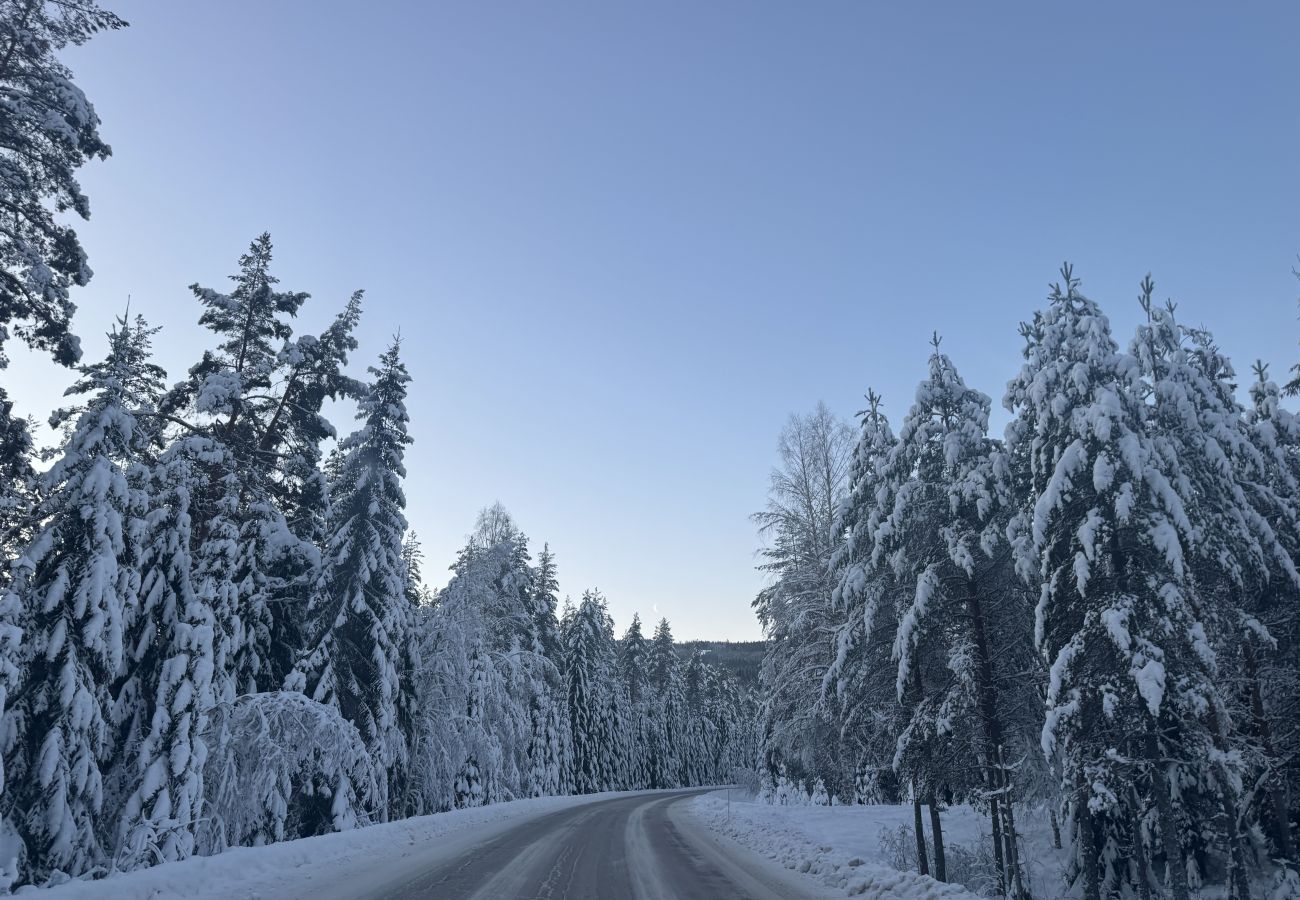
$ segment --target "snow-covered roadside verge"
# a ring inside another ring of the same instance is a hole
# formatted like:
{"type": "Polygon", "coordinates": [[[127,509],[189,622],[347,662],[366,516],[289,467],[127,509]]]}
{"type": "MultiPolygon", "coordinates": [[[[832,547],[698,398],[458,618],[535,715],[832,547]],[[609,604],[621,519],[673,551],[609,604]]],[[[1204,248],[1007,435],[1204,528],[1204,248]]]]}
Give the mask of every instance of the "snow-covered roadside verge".
{"type": "Polygon", "coordinates": [[[257,847],[233,848],[217,856],[199,857],[93,881],[75,881],[47,889],[31,889],[33,900],[292,900],[296,898],[331,900],[360,896],[380,884],[434,866],[524,822],[554,812],[629,794],[615,792],[522,800],[420,817],[344,832],[257,847]]]}
{"type": "MultiPolygon", "coordinates": [[[[977,896],[959,885],[941,883],[930,877],[898,870],[889,864],[879,838],[882,830],[891,831],[911,822],[911,808],[883,806],[775,806],[740,799],[741,791],[734,791],[729,805],[726,790],[702,796],[684,804],[696,818],[750,850],[816,880],[820,884],[844,895],[897,900],[976,900],[977,896]]],[[[957,809],[944,813],[945,832],[953,843],[973,842],[979,835],[977,820],[967,810],[957,809]]]]}

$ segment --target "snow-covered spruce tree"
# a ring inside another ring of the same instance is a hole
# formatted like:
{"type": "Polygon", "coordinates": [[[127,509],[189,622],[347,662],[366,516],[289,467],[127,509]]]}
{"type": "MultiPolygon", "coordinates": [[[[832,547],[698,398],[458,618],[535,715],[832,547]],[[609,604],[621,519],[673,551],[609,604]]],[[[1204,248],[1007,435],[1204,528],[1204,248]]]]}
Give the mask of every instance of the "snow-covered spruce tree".
{"type": "Polygon", "coordinates": [[[649,691],[648,649],[649,645],[644,636],[639,614],[635,614],[619,645],[618,652],[618,668],[628,694],[629,702],[635,705],[641,704],[649,691]]]}
{"type": "Polygon", "coordinates": [[[654,690],[661,694],[667,691],[678,671],[679,661],[675,642],[669,621],[662,617],[657,624],[651,641],[648,659],[651,683],[654,690]]]}
{"type": "Polygon", "coordinates": [[[648,659],[652,694],[648,732],[650,740],[646,750],[649,788],[677,787],[683,785],[681,748],[685,732],[685,705],[683,696],[679,661],[670,623],[662,617],[657,625],[650,645],[648,659]]]}
{"type": "MultiPolygon", "coordinates": [[[[1269,812],[1264,816],[1275,858],[1298,863],[1291,821],[1299,811],[1293,805],[1300,792],[1300,713],[1300,598],[1288,582],[1286,566],[1278,563],[1268,583],[1253,600],[1252,613],[1263,629],[1251,627],[1243,631],[1241,648],[1252,735],[1260,744],[1269,812]]],[[[1247,418],[1247,429],[1264,462],[1259,480],[1246,482],[1253,503],[1271,523],[1292,560],[1300,559],[1300,419],[1282,407],[1279,387],[1268,378],[1267,367],[1257,362],[1247,418]]]]}
{"type": "Polygon", "coordinates": [[[648,662],[649,644],[644,636],[639,614],[635,614],[618,647],[618,669],[627,702],[625,716],[631,740],[628,763],[628,781],[630,789],[644,789],[650,787],[650,773],[649,750],[655,735],[648,662]]]}
{"type": "Polygon", "coordinates": [[[548,611],[534,584],[535,574],[528,549],[528,539],[499,501],[479,512],[474,529],[452,567],[457,576],[472,568],[476,570],[476,578],[487,580],[487,592],[480,596],[492,646],[503,651],[515,648],[530,651],[541,650],[544,644],[554,645],[556,624],[547,619],[548,611]]]}
{"type": "Polygon", "coordinates": [[[758,771],[759,761],[759,701],[757,691],[753,688],[742,686],[736,678],[729,673],[724,673],[724,687],[730,725],[727,734],[725,748],[727,769],[725,774],[728,779],[743,778],[748,783],[758,771]]]}
{"type": "MultiPolygon", "coordinates": [[[[922,774],[942,769],[942,764],[922,753],[907,766],[899,751],[913,744],[912,708],[920,704],[924,686],[909,678],[904,693],[908,705],[900,703],[896,649],[902,615],[915,594],[915,585],[895,573],[881,547],[882,523],[893,505],[899,481],[890,477],[889,466],[898,442],[882,412],[880,396],[868,391],[868,409],[862,412],[861,433],[851,461],[849,494],[841,506],[840,528],[845,540],[832,557],[831,567],[839,582],[832,600],[846,617],[836,637],[836,657],[826,676],[826,683],[834,682],[842,709],[842,732],[860,748],[855,781],[860,781],[866,797],[906,794],[911,796],[919,873],[930,874],[922,807],[929,794],[922,774]]],[[[941,840],[935,844],[937,869],[942,869],[943,850],[941,840]]],[[[935,742],[918,741],[923,748],[935,742]]],[[[936,807],[931,804],[932,823],[936,807]]]]}
{"type": "Polygon", "coordinates": [[[836,617],[831,601],[833,586],[829,563],[843,535],[835,527],[839,507],[846,493],[854,439],[852,428],[835,417],[822,403],[811,414],[791,416],[778,441],[779,466],[772,471],[766,508],[752,517],[766,541],[759,569],[771,579],[753,602],[767,639],[761,675],[765,700],[763,719],[768,773],[784,770],[789,776],[804,780],[819,778],[844,800],[851,796],[852,762],[844,762],[836,711],[821,699],[823,679],[833,660],[836,617]]]}
{"type": "Polygon", "coordinates": [[[702,736],[704,752],[699,763],[700,773],[697,784],[715,784],[731,780],[736,767],[752,769],[754,762],[752,757],[744,753],[739,740],[742,731],[740,718],[742,714],[739,690],[730,673],[707,662],[707,653],[697,651],[699,675],[693,694],[689,664],[686,678],[687,688],[686,695],[688,707],[700,721],[695,731],[702,736]]]}
{"type": "Polygon", "coordinates": [[[319,335],[301,335],[286,343],[277,357],[283,371],[282,392],[260,439],[261,452],[277,455],[276,476],[271,482],[273,503],[295,540],[269,546],[271,560],[268,572],[274,589],[273,614],[278,607],[283,613],[273,620],[272,646],[282,648],[272,654],[276,672],[293,651],[303,646],[305,639],[302,629],[305,610],[319,583],[321,561],[316,549],[328,545],[331,480],[322,468],[321,441],[336,435],[333,425],[323,416],[324,401],[341,396],[361,398],[365,386],[343,373],[349,355],[358,345],[353,333],[360,320],[362,291],[355,291],[332,323],[319,335]]]}
{"type": "Polygon", "coordinates": [[[533,624],[533,636],[536,648],[548,658],[558,660],[561,655],[561,646],[557,611],[559,587],[555,557],[548,544],[544,544],[531,578],[531,608],[533,624]]]}
{"type": "Polygon", "coordinates": [[[940,352],[936,334],[927,377],[917,387],[914,404],[901,424],[897,442],[879,469],[885,502],[870,514],[878,523],[866,575],[879,577],[884,566],[904,589],[892,653],[896,666],[896,694],[904,715],[893,767],[923,795],[931,811],[936,878],[946,880],[942,833],[936,800],[943,796],[970,797],[974,786],[968,759],[980,758],[984,791],[991,812],[1000,882],[1018,896],[1024,894],[1010,783],[1003,759],[1007,728],[999,692],[1033,657],[1030,609],[1021,592],[1013,590],[1006,543],[1000,536],[1009,502],[1006,461],[998,445],[986,437],[990,398],[966,386],[950,359],[940,352]]]}
{"type": "MultiPolygon", "coordinates": [[[[535,758],[531,751],[544,749],[535,740],[535,690],[545,659],[531,649],[533,642],[530,593],[514,589],[532,577],[517,568],[524,560],[517,546],[523,537],[502,510],[486,510],[453,567],[454,575],[433,606],[421,609],[416,629],[420,663],[415,676],[417,697],[411,769],[420,806],[425,812],[451,808],[457,801],[456,781],[479,781],[483,803],[530,795],[535,758]]],[[[459,791],[460,798],[481,796],[476,792],[459,791]]]]}
{"type": "Polygon", "coordinates": [[[691,654],[683,671],[683,696],[686,714],[686,726],[683,744],[683,782],[691,786],[710,783],[717,774],[720,762],[722,738],[716,692],[715,674],[703,659],[703,655],[698,651],[691,654]]]}
{"type": "Polygon", "coordinates": [[[157,500],[148,517],[141,559],[142,580],[138,613],[129,628],[126,650],[126,682],[115,700],[123,737],[118,748],[120,788],[126,792],[118,828],[115,864],[124,869],[183,859],[193,854],[204,798],[203,771],[207,756],[205,732],[212,703],[214,611],[195,590],[192,580],[190,498],[195,479],[195,466],[207,442],[205,438],[181,437],[166,451],[154,471],[152,487],[157,500]]]}
{"type": "Polygon", "coordinates": [[[512,705],[529,713],[531,737],[525,745],[512,746],[512,752],[525,754],[510,765],[523,774],[525,780],[517,789],[527,796],[550,794],[567,780],[568,765],[565,747],[565,692],[561,673],[562,653],[555,610],[555,562],[548,549],[538,567],[531,566],[527,537],[499,502],[480,512],[474,531],[454,568],[458,573],[471,568],[487,582],[479,594],[488,650],[499,659],[498,667],[510,673],[509,688],[512,705]]]}
{"type": "Polygon", "coordinates": [[[571,730],[568,720],[568,711],[561,671],[557,665],[556,672],[560,680],[558,690],[553,688],[542,694],[538,694],[537,710],[534,714],[533,740],[530,746],[529,758],[532,766],[528,788],[532,796],[558,796],[572,793],[571,730]]]}
{"type": "Polygon", "coordinates": [[[620,783],[619,723],[616,717],[618,686],[616,655],[613,627],[602,595],[594,591],[585,591],[579,604],[562,624],[562,638],[565,650],[565,670],[571,738],[574,790],[579,793],[590,793],[614,789],[620,783]]]}
{"type": "Polygon", "coordinates": [[[380,771],[388,776],[381,784],[380,820],[403,815],[408,734],[412,702],[412,609],[407,593],[407,568],[402,551],[407,527],[403,487],[405,448],[411,443],[405,401],[410,376],[400,358],[400,343],[395,341],[371,370],[375,380],[358,404],[359,429],[340,443],[345,456],[332,490],[332,506],[319,587],[310,604],[307,629],[312,641],[287,685],[336,708],[356,727],[380,771]]]}
{"type": "Polygon", "coordinates": [[[714,783],[733,780],[737,769],[755,772],[757,758],[754,725],[756,707],[748,701],[748,692],[744,691],[734,675],[720,666],[712,666],[711,671],[712,707],[718,732],[719,746],[716,771],[711,779],[714,783]]]}
{"type": "Polygon", "coordinates": [[[358,343],[353,333],[361,320],[362,290],[352,294],[342,310],[319,336],[307,334],[286,341],[277,358],[283,380],[278,401],[271,407],[258,448],[265,453],[278,453],[281,460],[275,494],[294,534],[304,540],[321,540],[328,527],[327,505],[323,493],[329,480],[322,468],[321,441],[335,436],[335,428],[321,412],[326,400],[344,396],[362,399],[366,385],[342,372],[358,343]]]}
{"type": "Polygon", "coordinates": [[[470,740],[455,778],[453,789],[453,803],[456,808],[469,808],[481,806],[491,801],[489,788],[495,793],[499,785],[517,782],[516,778],[502,777],[513,758],[502,759],[490,722],[502,720],[490,715],[491,701],[506,694],[488,653],[481,644],[474,648],[469,661],[469,677],[466,694],[465,719],[472,727],[477,727],[479,734],[469,731],[470,740]]]}
{"type": "Polygon", "coordinates": [[[214,525],[237,528],[234,544],[228,577],[236,593],[239,626],[228,629],[218,617],[217,627],[236,639],[225,662],[231,682],[238,692],[279,689],[301,650],[301,621],[309,586],[316,581],[320,558],[312,542],[322,537],[326,493],[319,471],[320,443],[335,432],[320,410],[328,397],[360,395],[360,385],[341,371],[355,343],[352,333],[360,316],[360,295],[355,293],[343,311],[322,335],[294,337],[290,323],[308,297],[305,293],[279,291],[270,270],[272,248],[269,236],[262,234],[241,258],[234,289],[228,294],[194,285],[191,289],[205,309],[199,320],[219,341],[168,394],[161,411],[191,433],[209,437],[224,451],[225,463],[214,466],[193,496],[198,564],[214,525]]]}
{"type": "Polygon", "coordinates": [[[432,593],[424,581],[423,572],[424,554],[418,537],[414,531],[410,531],[403,540],[402,557],[405,570],[406,596],[412,609],[433,602],[432,593]]]}
{"type": "Polygon", "coordinates": [[[1022,487],[1027,529],[1019,548],[1036,567],[1040,597],[1035,613],[1035,640],[1051,667],[1042,750],[1058,760],[1087,900],[1098,900],[1124,882],[1143,886],[1159,873],[1147,870],[1146,832],[1160,835],[1157,865],[1172,896],[1185,900],[1189,892],[1178,795],[1169,779],[1186,752],[1202,752],[1214,742],[1203,711],[1219,706],[1213,653],[1189,577],[1187,559],[1195,530],[1148,427],[1144,385],[1136,359],[1119,352],[1100,307],[1081,294],[1068,265],[1046,308],[1026,332],[1025,364],[1009,385],[1004,405],[1016,416],[1008,428],[1008,444],[1027,450],[1029,483],[1022,487]]]}
{"type": "Polygon", "coordinates": [[[427,814],[453,808],[453,784],[459,768],[468,755],[465,749],[465,696],[468,679],[468,647],[472,638],[468,633],[468,610],[443,603],[440,597],[439,603],[422,606],[415,610],[413,631],[419,664],[413,678],[416,698],[411,735],[411,794],[415,814],[427,814]]]}
{"type": "MultiPolygon", "coordinates": [[[[1267,486],[1266,458],[1253,441],[1237,398],[1231,363],[1219,352],[1207,330],[1181,328],[1175,320],[1172,303],[1161,309],[1152,303],[1154,285],[1149,276],[1143,281],[1140,302],[1147,317],[1131,345],[1151,390],[1151,430],[1195,528],[1196,539],[1189,563],[1195,577],[1194,600],[1218,659],[1251,656],[1257,643],[1272,640],[1261,620],[1261,600],[1272,591],[1294,594],[1300,583],[1288,542],[1269,520],[1280,510],[1267,486]]],[[[1227,690],[1220,699],[1226,704],[1206,710],[1213,744],[1208,748],[1182,747],[1186,761],[1177,774],[1184,806],[1190,816],[1202,823],[1196,834],[1202,843],[1191,846],[1198,860],[1217,853],[1223,861],[1231,894],[1248,897],[1250,873],[1241,829],[1244,762],[1257,757],[1237,726],[1248,714],[1227,690]]]]}
{"type": "MultiPolygon", "coordinates": [[[[118,811],[134,787],[133,763],[127,759],[139,745],[150,714],[148,706],[152,699],[142,685],[155,683],[142,678],[135,668],[136,648],[152,643],[154,626],[141,583],[149,564],[145,558],[151,538],[148,528],[165,491],[160,482],[158,467],[164,439],[163,421],[157,414],[157,406],[164,392],[165,371],[149,362],[152,338],[160,329],[149,327],[139,315],[129,326],[124,316],[118,320],[118,329],[131,328],[135,333],[127,343],[131,359],[125,368],[132,373],[122,385],[136,423],[133,432],[133,464],[127,469],[128,487],[134,503],[127,517],[133,528],[127,535],[128,544],[137,550],[119,566],[126,586],[123,595],[134,599],[123,607],[124,658],[110,687],[111,701],[107,758],[103,760],[105,808],[118,811]]],[[[74,425],[87,408],[83,403],[58,410],[51,416],[50,426],[61,429],[64,443],[70,439],[74,425]]],[[[117,832],[107,829],[104,836],[106,848],[115,846],[117,832]]]]}
{"type": "Polygon", "coordinates": [[[238,649],[246,645],[246,607],[241,595],[241,584],[236,580],[242,546],[240,522],[241,512],[241,481],[235,470],[237,464],[227,446],[198,435],[192,445],[202,473],[191,493],[191,520],[200,524],[192,531],[192,584],[204,606],[212,610],[214,618],[214,668],[212,680],[214,703],[232,704],[239,694],[250,691],[251,685],[240,682],[235,662],[238,649]],[[195,508],[201,509],[206,518],[199,520],[195,508]]]}
{"type": "Polygon", "coordinates": [[[633,768],[632,764],[635,735],[631,730],[628,716],[626,695],[618,678],[616,655],[616,644],[611,620],[609,635],[610,639],[611,663],[608,673],[609,686],[604,692],[604,719],[610,723],[609,760],[609,778],[607,790],[631,790],[633,768]]]}
{"type": "Polygon", "coordinates": [[[878,394],[868,391],[868,408],[860,413],[860,433],[851,458],[847,493],[838,510],[835,531],[844,537],[829,561],[834,587],[831,598],[835,609],[834,656],[824,679],[824,691],[833,692],[839,710],[841,737],[852,757],[855,800],[875,802],[899,800],[900,794],[892,763],[900,726],[896,709],[896,669],[892,662],[892,648],[898,619],[895,611],[901,591],[890,570],[871,566],[878,512],[889,495],[879,472],[896,441],[878,394]]]}
{"type": "MultiPolygon", "coordinates": [[[[1288,823],[1278,813],[1273,838],[1294,865],[1300,855],[1294,823],[1300,821],[1300,728],[1292,724],[1300,720],[1300,632],[1300,614],[1295,613],[1296,600],[1271,591],[1268,599],[1259,605],[1273,622],[1265,622],[1278,643],[1275,652],[1263,658],[1247,659],[1257,674],[1251,678],[1263,684],[1252,705],[1257,711],[1253,718],[1262,735],[1268,731],[1261,721],[1271,709],[1280,723],[1293,723],[1267,735],[1273,757],[1278,760],[1284,778],[1275,781],[1271,792],[1276,810],[1284,804],[1289,808],[1288,823]]],[[[1295,416],[1280,407],[1277,390],[1261,365],[1257,367],[1258,382],[1252,389],[1252,433],[1269,460],[1270,482],[1277,497],[1276,510],[1284,522],[1278,533],[1292,541],[1300,531],[1296,511],[1300,488],[1300,427],[1295,416]]],[[[1292,367],[1292,377],[1283,390],[1287,395],[1300,396],[1300,362],[1292,367]]],[[[1300,268],[1292,271],[1300,280],[1300,268]]],[[[1293,548],[1292,559],[1300,559],[1293,548]]]]}
{"type": "MultiPolygon", "coordinates": [[[[0,386],[0,552],[6,560],[17,556],[19,549],[30,537],[30,517],[28,513],[32,505],[35,470],[33,466],[34,448],[27,420],[13,418],[13,404],[0,386]]],[[[0,592],[7,586],[9,577],[8,567],[0,567],[0,592]]]]}
{"type": "Polygon", "coordinates": [[[557,615],[558,587],[555,558],[548,545],[544,545],[533,573],[531,600],[535,659],[529,667],[531,700],[532,736],[528,751],[530,767],[528,790],[530,796],[555,796],[568,792],[570,766],[568,752],[569,731],[562,673],[563,656],[557,615]]]}
{"type": "Polygon", "coordinates": [[[443,592],[438,607],[420,610],[418,632],[421,665],[416,674],[417,701],[412,757],[413,792],[421,812],[431,812],[519,797],[523,775],[518,768],[518,748],[526,744],[530,730],[527,710],[517,707],[509,690],[509,669],[497,669],[502,659],[489,652],[483,639],[484,628],[479,608],[465,601],[472,595],[460,588],[443,592]]]}
{"type": "Polygon", "coordinates": [[[31,542],[13,564],[13,577],[0,608],[4,640],[3,746],[5,754],[5,791],[0,796],[4,817],[21,837],[26,859],[6,861],[5,868],[27,882],[39,883],[57,871],[78,876],[101,864],[105,858],[103,807],[102,762],[109,756],[110,688],[123,663],[124,624],[136,601],[139,525],[131,519],[144,507],[139,486],[135,405],[141,384],[152,384],[158,372],[148,361],[149,328],[131,328],[123,319],[110,335],[107,360],[82,368],[82,379],[68,391],[91,397],[64,444],[61,456],[41,478],[40,525],[31,542]]]}

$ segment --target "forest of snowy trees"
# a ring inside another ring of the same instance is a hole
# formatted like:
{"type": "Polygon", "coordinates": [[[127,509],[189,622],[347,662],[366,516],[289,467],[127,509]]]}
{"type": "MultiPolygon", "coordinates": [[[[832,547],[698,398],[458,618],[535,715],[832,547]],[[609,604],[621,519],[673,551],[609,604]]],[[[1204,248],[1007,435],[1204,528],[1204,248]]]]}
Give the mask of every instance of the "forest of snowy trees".
{"type": "Polygon", "coordinates": [[[403,475],[411,449],[405,402],[410,380],[396,339],[359,380],[347,373],[363,302],[357,291],[320,335],[296,334],[292,322],[309,296],[277,285],[269,235],[259,236],[240,259],[229,290],[192,286],[209,347],[180,380],[172,383],[150,357],[157,330],[138,317],[117,320],[103,360],[84,362],[73,327],[74,295],[92,276],[75,231],[57,213],[89,214],[73,172],[86,161],[108,157],[93,108],[55,54],[124,23],[91,3],[0,0],[0,369],[4,340],[16,339],[76,372],[67,407],[52,413],[55,447],[37,447],[36,432],[0,386],[0,776],[0,887],[42,884],[428,813],[523,797],[714,783],[756,759],[755,701],[728,673],[676,650],[667,620],[648,637],[637,618],[618,641],[604,598],[594,590],[560,610],[556,558],[545,546],[533,560],[527,538],[498,504],[482,512],[441,591],[425,586],[420,548],[404,517],[403,475]],[[356,420],[341,438],[326,414],[339,398],[355,402],[356,420]]]}
{"type": "Polygon", "coordinates": [[[999,895],[1029,897],[1023,848],[1027,820],[1049,829],[1070,860],[1059,891],[1092,900],[1211,894],[1238,899],[1300,897],[1300,421],[1285,399],[1300,395],[1300,374],[1279,385],[1259,363],[1244,387],[1207,330],[1185,326],[1147,278],[1137,290],[1141,324],[1125,342],[1069,269],[1022,329],[1023,357],[1001,400],[1010,421],[1001,439],[990,433],[991,398],[965,383],[935,337],[926,376],[891,426],[883,398],[870,391],[856,431],[823,407],[789,422],[760,525],[767,584],[754,603],[767,639],[757,698],[703,653],[682,654],[665,620],[648,629],[635,617],[620,638],[599,591],[561,602],[556,555],[533,544],[499,503],[481,512],[441,589],[427,584],[420,547],[405,518],[409,378],[399,342],[366,350],[366,377],[352,375],[364,297],[357,291],[319,335],[293,328],[308,295],[278,285],[269,235],[254,238],[226,289],[192,286],[207,349],[175,382],[152,360],[158,328],[126,313],[115,322],[103,359],[84,360],[73,320],[93,273],[73,225],[91,211],[76,170],[110,155],[95,112],[59,53],[125,23],[92,1],[0,0],[0,373],[11,341],[68,369],[68,405],[50,414],[51,442],[16,409],[10,381],[0,385],[0,891],[516,798],[717,783],[757,767],[764,797],[909,805],[919,869],[946,880],[942,808],[967,803],[986,816],[999,895]],[[331,422],[338,400],[356,408],[355,422],[331,422]]]}
{"type": "Polygon", "coordinates": [[[1258,363],[1246,393],[1209,332],[1179,323],[1172,303],[1158,303],[1149,277],[1138,289],[1142,325],[1123,347],[1067,265],[1043,308],[1022,326],[1023,360],[1002,401],[1011,419],[1002,440],[989,435],[990,397],[967,385],[935,337],[926,376],[893,430],[881,397],[870,391],[857,433],[824,408],[793,418],[783,434],[767,507],[755,518],[768,538],[764,567],[772,577],[755,604],[769,640],[763,673],[762,753],[767,794],[822,791],[841,802],[911,803],[920,869],[946,878],[940,808],[966,802],[985,812],[1000,894],[1027,897],[1018,816],[1035,811],[1069,853],[1066,882],[1085,899],[1189,895],[1213,884],[1232,898],[1297,896],[1295,830],[1300,814],[1300,422],[1282,398],[1300,393],[1300,376],[1281,388],[1258,363]]]}

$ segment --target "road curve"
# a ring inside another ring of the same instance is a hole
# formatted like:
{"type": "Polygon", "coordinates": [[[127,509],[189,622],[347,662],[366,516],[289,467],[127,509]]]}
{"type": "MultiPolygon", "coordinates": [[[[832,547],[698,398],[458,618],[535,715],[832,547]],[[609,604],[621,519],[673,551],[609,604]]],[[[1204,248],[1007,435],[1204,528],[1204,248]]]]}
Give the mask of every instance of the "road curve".
{"type": "Polygon", "coordinates": [[[598,801],[536,818],[485,840],[454,859],[372,889],[358,900],[699,900],[791,900],[805,896],[800,888],[684,816],[677,804],[704,791],[643,794],[598,801]]]}

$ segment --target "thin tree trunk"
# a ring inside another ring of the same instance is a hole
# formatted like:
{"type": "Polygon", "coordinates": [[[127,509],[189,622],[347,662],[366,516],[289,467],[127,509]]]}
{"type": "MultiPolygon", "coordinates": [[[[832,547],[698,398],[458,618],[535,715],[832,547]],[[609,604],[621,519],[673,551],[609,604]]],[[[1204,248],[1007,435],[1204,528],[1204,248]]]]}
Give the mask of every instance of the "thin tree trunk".
{"type": "Polygon", "coordinates": [[[977,703],[988,757],[992,763],[991,783],[994,794],[993,802],[1002,804],[1001,827],[1002,838],[1005,843],[1005,853],[999,853],[1017,897],[1025,896],[1018,859],[1018,844],[1010,795],[1010,782],[1004,767],[1001,751],[1002,730],[993,675],[992,655],[987,635],[987,622],[982,606],[980,589],[975,579],[967,579],[966,604],[975,646],[976,663],[975,672],[977,703]]]}
{"type": "MultiPolygon", "coordinates": [[[[1242,836],[1240,832],[1237,799],[1229,778],[1225,777],[1220,786],[1220,790],[1225,840],[1228,845],[1229,867],[1228,896],[1237,900],[1251,900],[1250,879],[1245,856],[1242,836]]],[[[1222,754],[1227,748],[1227,742],[1217,709],[1211,706],[1209,721],[1214,737],[1215,746],[1222,754]]]]}
{"type": "Polygon", "coordinates": [[[1139,900],[1151,900],[1150,866],[1146,851],[1145,842],[1140,826],[1135,826],[1133,840],[1133,850],[1135,858],[1137,871],[1136,877],[1139,900]]]}
{"type": "Polygon", "coordinates": [[[1088,798],[1086,788],[1081,785],[1078,792],[1075,814],[1077,819],[1078,841],[1080,848],[1080,864],[1084,881],[1084,900],[1101,900],[1099,873],[1099,854],[1096,837],[1088,808],[1088,798]]]}
{"type": "Polygon", "coordinates": [[[1007,897],[1008,881],[1002,845],[1003,840],[999,809],[999,801],[992,783],[991,770],[988,775],[990,787],[990,795],[989,799],[994,858],[997,875],[999,896],[1007,897]]]}
{"type": "MultiPolygon", "coordinates": [[[[921,875],[929,874],[929,867],[926,859],[924,835],[922,822],[921,799],[917,778],[913,774],[912,783],[912,790],[914,810],[914,817],[918,849],[918,867],[921,875]]],[[[911,669],[915,701],[918,705],[924,700],[924,688],[919,663],[911,669]]],[[[927,747],[923,758],[926,771],[930,770],[930,755],[927,747]]],[[[941,833],[935,836],[935,841],[941,841],[941,833]]],[[[929,787],[929,795],[933,796],[933,787],[929,787]]],[[[940,848],[941,844],[935,847],[937,852],[940,848]]],[[[933,801],[931,801],[931,808],[933,813],[933,801]]]]}
{"type": "Polygon", "coordinates": [[[1011,883],[1013,888],[1014,896],[1021,899],[1026,898],[1030,895],[1025,886],[1021,866],[1019,860],[1018,844],[1011,800],[1008,796],[1003,796],[1004,837],[1007,847],[1007,857],[1011,883]]]}
{"type": "Polygon", "coordinates": [[[1062,849],[1062,841],[1059,821],[1056,809],[1054,807],[1049,810],[1050,816],[1050,824],[1053,835],[1053,845],[1054,849],[1062,849]]]}
{"type": "Polygon", "coordinates": [[[1006,853],[1014,895],[1018,898],[1028,897],[1028,892],[1025,887],[1019,860],[1018,842],[1015,824],[1014,811],[1010,789],[1010,779],[1007,773],[1001,746],[995,748],[997,768],[1001,785],[1001,801],[1003,805],[1004,837],[1007,846],[1006,853]]]}
{"type": "MultiPolygon", "coordinates": [[[[1244,643],[1244,657],[1249,686],[1252,717],[1265,756],[1272,768],[1277,765],[1277,754],[1273,743],[1271,726],[1263,702],[1260,682],[1258,657],[1252,641],[1248,638],[1244,643]]],[[[1274,770],[1270,773],[1268,796],[1273,820],[1271,831],[1278,856],[1289,864],[1296,861],[1291,832],[1286,781],[1274,770]]]]}
{"type": "Polygon", "coordinates": [[[928,857],[924,833],[920,796],[916,788],[916,782],[913,778],[912,793],[914,816],[914,825],[917,848],[918,870],[921,875],[929,875],[928,857]]]}
{"type": "Polygon", "coordinates": [[[1152,768],[1153,786],[1160,822],[1161,839],[1166,858],[1166,882],[1173,900],[1189,900],[1189,890],[1185,862],[1178,834],[1170,787],[1154,729],[1157,725],[1153,722],[1146,736],[1146,745],[1148,760],[1152,768]]]}
{"type": "MultiPolygon", "coordinates": [[[[1150,862],[1147,854],[1146,843],[1140,816],[1134,821],[1132,836],[1133,853],[1137,868],[1137,886],[1140,900],[1151,900],[1150,862]]],[[[1130,789],[1133,805],[1135,810],[1139,809],[1141,805],[1136,789],[1131,785],[1130,789]]]]}
{"type": "Polygon", "coordinates": [[[941,819],[935,794],[932,790],[927,800],[930,812],[934,861],[934,876],[938,881],[946,882],[946,861],[941,819]]]}
{"type": "Polygon", "coordinates": [[[1230,787],[1224,785],[1221,793],[1225,826],[1225,836],[1230,848],[1230,860],[1229,897],[1238,900],[1252,900],[1250,885],[1250,876],[1245,857],[1242,838],[1239,831],[1236,799],[1230,787]]]}

